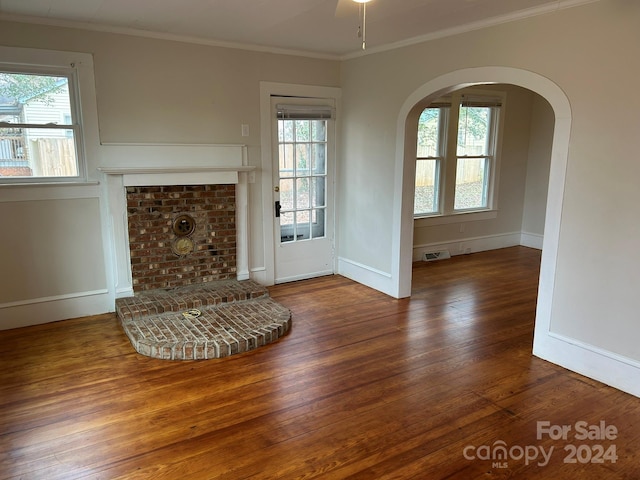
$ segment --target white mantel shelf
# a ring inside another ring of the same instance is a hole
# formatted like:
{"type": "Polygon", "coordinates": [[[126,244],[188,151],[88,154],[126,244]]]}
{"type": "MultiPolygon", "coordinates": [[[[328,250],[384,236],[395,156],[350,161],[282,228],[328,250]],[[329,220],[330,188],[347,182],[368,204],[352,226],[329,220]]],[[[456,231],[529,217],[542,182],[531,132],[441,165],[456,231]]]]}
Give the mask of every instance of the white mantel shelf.
{"type": "MultiPolygon", "coordinates": [[[[106,175],[121,177],[123,186],[148,186],[226,184],[240,184],[238,177],[240,173],[248,174],[256,170],[256,166],[238,165],[228,165],[226,166],[191,166],[169,167],[130,166],[125,167],[121,166],[99,167],[99,171],[106,175]]],[[[253,183],[253,179],[249,179],[249,183],[253,183]]]]}
{"type": "Polygon", "coordinates": [[[121,167],[98,167],[98,170],[105,174],[112,175],[150,174],[167,174],[188,173],[211,172],[249,172],[254,171],[258,168],[254,166],[217,166],[207,167],[203,166],[183,167],[121,167]]]}
{"type": "MultiPolygon", "coordinates": [[[[124,186],[198,185],[213,184],[236,184],[243,183],[239,176],[248,177],[256,168],[248,165],[247,145],[209,144],[102,144],[100,149],[102,166],[97,169],[106,176],[121,178],[124,186]]],[[[246,180],[252,184],[252,176],[246,180]]]]}

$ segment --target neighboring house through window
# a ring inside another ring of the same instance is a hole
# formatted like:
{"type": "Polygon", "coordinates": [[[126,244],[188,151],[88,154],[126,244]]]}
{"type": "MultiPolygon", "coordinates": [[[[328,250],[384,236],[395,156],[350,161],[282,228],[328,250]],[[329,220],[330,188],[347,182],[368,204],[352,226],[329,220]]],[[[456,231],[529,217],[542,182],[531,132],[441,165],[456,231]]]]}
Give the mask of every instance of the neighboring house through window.
{"type": "Polygon", "coordinates": [[[418,218],[450,215],[493,210],[497,187],[495,179],[498,164],[498,146],[499,116],[505,95],[468,89],[437,100],[427,106],[420,115],[418,123],[414,216],[418,218]]]}
{"type": "MultiPolygon", "coordinates": [[[[75,63],[68,62],[69,56],[75,55],[82,59],[84,54],[66,54],[62,52],[49,52],[44,50],[2,48],[7,54],[0,63],[0,183],[23,183],[85,180],[86,176],[81,118],[78,72],[75,63]]],[[[90,56],[85,63],[91,65],[90,56]]]]}

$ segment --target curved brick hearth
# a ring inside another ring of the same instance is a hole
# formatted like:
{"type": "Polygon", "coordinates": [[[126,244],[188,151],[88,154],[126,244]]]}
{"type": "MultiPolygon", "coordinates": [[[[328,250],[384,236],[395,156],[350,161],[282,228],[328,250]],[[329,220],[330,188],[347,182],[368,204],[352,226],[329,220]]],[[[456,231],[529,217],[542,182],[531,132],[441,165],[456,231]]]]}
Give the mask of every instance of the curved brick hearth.
{"type": "Polygon", "coordinates": [[[266,288],[252,281],[220,281],[169,290],[150,291],[116,301],[116,309],[124,330],[137,352],[150,357],[171,360],[196,360],[218,358],[248,351],[276,341],[289,331],[291,324],[291,314],[289,310],[269,297],[266,288]]]}

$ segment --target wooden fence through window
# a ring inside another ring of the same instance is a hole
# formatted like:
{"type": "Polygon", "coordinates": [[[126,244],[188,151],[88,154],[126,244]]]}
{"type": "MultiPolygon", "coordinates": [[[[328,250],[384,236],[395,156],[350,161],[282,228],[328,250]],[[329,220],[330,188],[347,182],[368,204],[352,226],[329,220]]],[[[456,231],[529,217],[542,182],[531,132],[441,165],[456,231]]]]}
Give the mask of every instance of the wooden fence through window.
{"type": "Polygon", "coordinates": [[[78,174],[75,147],[73,138],[38,138],[27,141],[22,136],[4,135],[0,137],[0,175],[7,176],[25,176],[25,171],[31,171],[31,176],[48,177],[75,176],[78,174]]]}

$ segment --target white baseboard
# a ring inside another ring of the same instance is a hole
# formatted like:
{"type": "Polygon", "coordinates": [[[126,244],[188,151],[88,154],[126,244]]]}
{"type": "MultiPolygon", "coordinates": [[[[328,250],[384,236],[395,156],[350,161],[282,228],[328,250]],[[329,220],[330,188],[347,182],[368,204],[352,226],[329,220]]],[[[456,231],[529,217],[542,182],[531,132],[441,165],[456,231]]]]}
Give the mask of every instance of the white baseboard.
{"type": "Polygon", "coordinates": [[[18,328],[85,316],[101,314],[115,311],[115,303],[112,295],[105,291],[83,292],[55,297],[32,299],[28,301],[7,303],[0,305],[0,330],[18,328]]]}
{"type": "MultiPolygon", "coordinates": [[[[413,262],[422,260],[424,253],[444,250],[448,250],[451,255],[457,255],[497,249],[520,245],[521,239],[521,231],[480,237],[465,238],[446,242],[417,245],[413,247],[413,262]]],[[[396,296],[396,287],[392,283],[392,274],[375,269],[363,264],[340,257],[338,261],[338,270],[339,274],[391,296],[396,296]]]]}
{"type": "Polygon", "coordinates": [[[360,263],[349,260],[345,258],[338,257],[338,274],[391,296],[394,296],[394,287],[392,284],[392,277],[390,273],[384,272],[370,267],[360,263]]]}
{"type": "Polygon", "coordinates": [[[445,242],[417,245],[413,247],[413,262],[422,260],[424,253],[433,252],[447,249],[452,256],[491,250],[521,245],[521,232],[508,233],[488,236],[464,238],[445,242]]]}
{"type": "Polygon", "coordinates": [[[543,246],[543,242],[544,236],[539,234],[536,234],[528,232],[521,232],[521,238],[520,245],[531,248],[542,250],[543,246]]]}
{"type": "Polygon", "coordinates": [[[538,357],[567,369],[596,380],[632,395],[640,397],[640,362],[552,332],[546,332],[541,335],[536,332],[533,349],[533,354],[538,357]]]}

